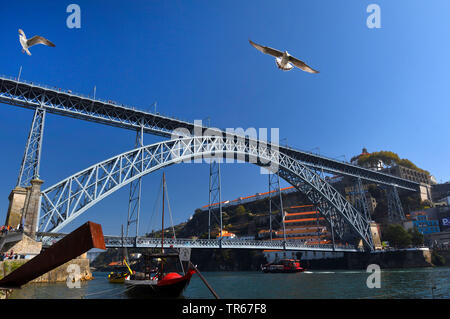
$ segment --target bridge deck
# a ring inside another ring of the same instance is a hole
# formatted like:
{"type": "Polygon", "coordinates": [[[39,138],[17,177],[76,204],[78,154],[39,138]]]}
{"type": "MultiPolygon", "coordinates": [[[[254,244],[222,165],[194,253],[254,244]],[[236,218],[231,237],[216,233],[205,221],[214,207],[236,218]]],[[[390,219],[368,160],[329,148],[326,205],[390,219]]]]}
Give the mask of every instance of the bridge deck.
{"type": "MultiPolygon", "coordinates": [[[[164,239],[164,247],[203,249],[217,249],[221,248],[228,249],[246,249],[269,250],[311,251],[334,252],[363,252],[363,250],[350,245],[340,245],[322,244],[308,244],[302,241],[288,240],[285,243],[280,240],[267,241],[269,240],[244,240],[234,239],[230,240],[204,239],[170,239],[164,239]]],[[[126,237],[122,238],[117,236],[104,236],[106,248],[118,248],[122,247],[133,248],[156,248],[161,247],[161,238],[136,237],[126,237]]],[[[38,234],[42,239],[45,245],[50,245],[64,237],[65,234],[45,233],[38,234]]]]}
{"type": "MultiPolygon", "coordinates": [[[[95,122],[138,131],[142,126],[143,132],[161,136],[170,137],[174,130],[181,128],[187,130],[193,135],[196,130],[201,133],[208,128],[174,118],[144,111],[134,108],[116,104],[111,101],[105,101],[74,93],[69,90],[62,90],[54,87],[42,86],[27,82],[0,76],[0,102],[12,105],[33,109],[40,107],[45,108],[47,112],[95,122]]],[[[272,143],[270,147],[276,147],[282,152],[310,167],[329,173],[355,177],[360,177],[364,180],[385,185],[392,185],[407,190],[418,191],[420,184],[415,182],[387,174],[375,171],[312,153],[272,143]]],[[[229,136],[240,136],[233,134],[227,134],[224,130],[210,128],[214,131],[229,136]]]]}

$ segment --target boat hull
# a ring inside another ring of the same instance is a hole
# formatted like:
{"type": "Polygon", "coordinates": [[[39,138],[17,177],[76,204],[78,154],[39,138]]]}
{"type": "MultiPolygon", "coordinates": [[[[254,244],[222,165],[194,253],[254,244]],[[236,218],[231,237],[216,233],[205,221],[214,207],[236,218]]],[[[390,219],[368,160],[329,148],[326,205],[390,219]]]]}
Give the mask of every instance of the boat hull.
{"type": "Polygon", "coordinates": [[[263,269],[262,271],[265,273],[292,273],[303,272],[306,270],[302,268],[300,269],[285,269],[281,270],[277,269],[263,269]]]}
{"type": "Polygon", "coordinates": [[[108,279],[110,283],[118,283],[123,284],[128,277],[129,276],[128,272],[127,274],[113,274],[115,273],[108,275],[108,279]]]}
{"type": "Polygon", "coordinates": [[[300,262],[299,260],[289,259],[284,259],[276,263],[270,263],[265,265],[261,265],[261,270],[265,273],[293,273],[302,272],[306,270],[300,266],[300,262]]]}
{"type": "Polygon", "coordinates": [[[191,278],[194,271],[190,270],[186,275],[178,278],[173,279],[156,281],[150,280],[125,280],[125,284],[127,287],[126,293],[129,297],[134,298],[176,298],[180,296],[185,289],[189,283],[191,278]]]}

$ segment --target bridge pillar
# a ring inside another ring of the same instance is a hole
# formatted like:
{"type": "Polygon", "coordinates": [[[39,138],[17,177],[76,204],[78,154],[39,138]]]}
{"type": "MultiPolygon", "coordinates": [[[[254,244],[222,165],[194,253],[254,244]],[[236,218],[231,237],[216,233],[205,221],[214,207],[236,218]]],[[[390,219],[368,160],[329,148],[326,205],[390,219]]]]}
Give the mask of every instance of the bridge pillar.
{"type": "Polygon", "coordinates": [[[364,189],[361,178],[359,177],[358,177],[354,188],[355,190],[355,194],[354,199],[353,201],[356,209],[361,212],[364,217],[369,221],[371,220],[371,217],[367,201],[366,189],[364,189]]]}
{"type": "Polygon", "coordinates": [[[279,225],[282,226],[283,232],[283,237],[284,241],[286,240],[285,229],[285,213],[283,205],[281,189],[280,182],[280,178],[278,174],[274,174],[270,171],[268,175],[269,187],[269,218],[270,238],[272,241],[272,218],[273,212],[272,214],[273,208],[279,209],[281,224],[278,222],[279,225]],[[272,197],[272,193],[276,193],[276,194],[272,197]],[[278,196],[278,201],[276,200],[278,196]]]}
{"type": "Polygon", "coordinates": [[[41,197],[41,186],[43,183],[43,181],[39,179],[34,179],[30,181],[31,185],[28,189],[27,196],[25,202],[25,206],[23,211],[24,227],[24,233],[33,239],[35,239],[35,235],[36,233],[40,207],[41,197]]]}
{"type": "Polygon", "coordinates": [[[223,236],[222,213],[221,188],[221,183],[220,162],[213,159],[212,158],[210,163],[209,186],[209,196],[208,219],[208,239],[211,239],[211,215],[213,215],[220,227],[219,235],[222,237],[223,236]],[[214,215],[214,209],[213,205],[218,203],[219,217],[218,221],[215,213],[214,215]]]}
{"type": "Polygon", "coordinates": [[[45,116],[46,112],[44,108],[37,108],[34,115],[29,133],[21,166],[17,182],[17,186],[21,186],[24,187],[29,186],[31,180],[39,178],[39,173],[42,148],[43,136],[45,120],[45,116]]]}
{"type": "Polygon", "coordinates": [[[27,188],[18,186],[12,190],[9,196],[9,205],[6,218],[5,225],[11,226],[11,227],[15,228],[21,223],[22,219],[23,211],[25,204],[28,191],[27,188]]]}
{"type": "MultiPolygon", "coordinates": [[[[130,183],[130,188],[128,204],[127,226],[126,231],[126,237],[128,237],[130,232],[130,225],[135,223],[135,236],[137,237],[139,233],[139,221],[141,204],[142,184],[142,178],[140,178],[130,183]]],[[[140,130],[137,131],[136,138],[135,147],[137,148],[143,146],[143,126],[141,126],[140,130]]],[[[143,171],[143,160],[140,163],[140,170],[143,171]]],[[[131,175],[132,177],[135,171],[131,170],[131,175]]]]}
{"type": "Polygon", "coordinates": [[[394,223],[401,222],[405,221],[406,219],[400,199],[397,189],[395,186],[390,186],[386,189],[388,208],[388,219],[390,223],[394,223]]]}

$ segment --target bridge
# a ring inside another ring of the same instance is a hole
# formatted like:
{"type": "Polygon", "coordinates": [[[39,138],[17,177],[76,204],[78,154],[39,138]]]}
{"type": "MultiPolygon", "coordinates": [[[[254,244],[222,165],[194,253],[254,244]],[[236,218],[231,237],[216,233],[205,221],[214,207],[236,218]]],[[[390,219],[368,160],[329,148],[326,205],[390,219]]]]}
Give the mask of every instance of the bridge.
{"type": "MultiPolygon", "coordinates": [[[[287,181],[310,200],[325,219],[334,236],[344,240],[351,238],[361,240],[367,250],[373,250],[373,242],[370,230],[370,217],[364,202],[357,208],[351,205],[328,181],[325,174],[345,176],[353,179],[361,192],[363,183],[374,183],[386,189],[390,218],[402,220],[404,215],[398,195],[398,189],[415,192],[419,191],[420,185],[415,182],[316,154],[234,133],[223,129],[206,127],[197,122],[193,123],[133,108],[51,87],[39,85],[13,78],[0,77],[0,102],[35,110],[16,187],[29,187],[24,212],[26,230],[34,237],[36,232],[57,232],[91,207],[124,186],[130,185],[130,193],[127,232],[131,223],[136,223],[136,239],[138,233],[141,178],[161,168],[183,162],[190,162],[203,159],[213,159],[217,162],[238,159],[263,167],[287,181]],[[60,181],[40,192],[39,172],[46,113],[54,114],[132,130],[137,133],[136,148],[96,164],[60,181]],[[167,139],[154,144],[143,146],[143,133],[160,136],[167,139]]],[[[173,245],[198,245],[206,247],[188,240],[179,240],[173,245]]],[[[208,247],[223,247],[223,242],[210,243],[208,247]]],[[[291,247],[287,240],[283,249],[291,247]]],[[[295,247],[300,248],[300,243],[292,243],[295,247]]],[[[210,196],[213,187],[210,182],[210,196]]],[[[247,246],[254,247],[256,242],[247,246]]],[[[272,247],[269,243],[265,247],[272,247]]]]}
{"type": "MultiPolygon", "coordinates": [[[[331,252],[361,252],[365,249],[349,245],[315,244],[308,244],[304,242],[296,240],[285,241],[279,240],[244,240],[234,239],[230,240],[202,239],[187,239],[165,238],[163,243],[164,247],[181,248],[197,248],[220,249],[220,248],[237,249],[270,250],[314,251],[331,252]]],[[[123,247],[130,248],[156,248],[161,247],[161,238],[137,237],[104,236],[105,240],[105,246],[108,248],[119,248],[123,247]]],[[[63,238],[66,234],[60,233],[47,233],[43,232],[37,234],[44,244],[48,246],[63,238]]]]}

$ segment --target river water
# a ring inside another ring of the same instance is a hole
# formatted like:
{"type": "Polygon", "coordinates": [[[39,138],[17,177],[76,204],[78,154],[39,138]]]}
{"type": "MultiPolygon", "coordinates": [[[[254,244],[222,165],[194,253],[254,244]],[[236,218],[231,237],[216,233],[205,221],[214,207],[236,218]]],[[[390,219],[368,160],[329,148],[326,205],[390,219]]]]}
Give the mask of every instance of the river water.
{"type": "MultiPolygon", "coordinates": [[[[381,288],[368,288],[366,283],[370,273],[355,270],[317,271],[307,271],[302,273],[286,274],[266,274],[259,272],[202,272],[203,275],[221,298],[242,299],[301,299],[312,298],[319,299],[324,298],[331,299],[338,298],[355,299],[362,298],[385,299],[399,298],[403,299],[408,298],[429,299],[433,298],[446,299],[450,298],[450,267],[437,267],[433,268],[393,269],[381,270],[381,288]]],[[[81,288],[68,288],[65,283],[49,284],[29,284],[11,294],[10,299],[21,299],[25,298],[42,299],[122,299],[127,298],[124,284],[110,284],[107,280],[107,273],[94,272],[94,280],[81,283],[81,288]]],[[[198,276],[194,275],[183,295],[185,299],[210,299],[214,298],[198,276]]]]}

